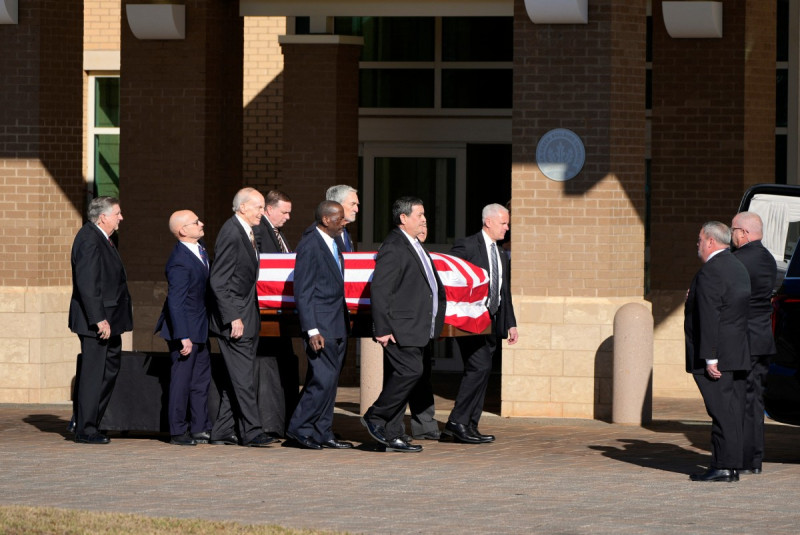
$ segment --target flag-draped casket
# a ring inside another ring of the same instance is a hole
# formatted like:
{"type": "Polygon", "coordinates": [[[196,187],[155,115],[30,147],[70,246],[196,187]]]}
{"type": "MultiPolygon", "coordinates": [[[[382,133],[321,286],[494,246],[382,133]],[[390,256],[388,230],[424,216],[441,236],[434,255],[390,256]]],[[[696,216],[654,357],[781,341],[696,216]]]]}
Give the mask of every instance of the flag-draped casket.
{"type": "MultiPolygon", "coordinates": [[[[489,282],[486,271],[460,258],[438,253],[431,253],[434,265],[445,288],[447,301],[445,323],[467,332],[474,333],[483,332],[489,325],[490,319],[486,306],[489,282]]],[[[262,309],[291,309],[295,307],[293,292],[294,253],[261,254],[259,279],[257,285],[259,304],[262,309]]],[[[370,286],[375,265],[376,252],[357,252],[355,253],[343,253],[345,269],[345,295],[350,311],[359,312],[370,310],[370,286]]]]}

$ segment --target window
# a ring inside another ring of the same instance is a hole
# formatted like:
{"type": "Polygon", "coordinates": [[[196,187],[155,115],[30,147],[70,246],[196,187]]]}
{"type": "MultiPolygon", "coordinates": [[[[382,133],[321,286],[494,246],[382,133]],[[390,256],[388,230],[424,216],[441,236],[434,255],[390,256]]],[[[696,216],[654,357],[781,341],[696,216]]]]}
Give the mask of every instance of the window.
{"type": "Polygon", "coordinates": [[[105,196],[119,197],[119,148],[120,88],[118,76],[90,76],[89,83],[89,134],[88,145],[90,152],[87,178],[90,197],[105,196]]]}

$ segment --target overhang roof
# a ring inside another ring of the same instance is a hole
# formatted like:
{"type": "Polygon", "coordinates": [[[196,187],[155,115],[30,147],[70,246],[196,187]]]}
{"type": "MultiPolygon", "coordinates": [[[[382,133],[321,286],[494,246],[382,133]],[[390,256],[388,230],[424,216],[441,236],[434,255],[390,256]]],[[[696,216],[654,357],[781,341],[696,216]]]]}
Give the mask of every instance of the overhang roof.
{"type": "Polygon", "coordinates": [[[240,16],[247,16],[513,16],[514,0],[309,0],[240,0],[240,16]]]}

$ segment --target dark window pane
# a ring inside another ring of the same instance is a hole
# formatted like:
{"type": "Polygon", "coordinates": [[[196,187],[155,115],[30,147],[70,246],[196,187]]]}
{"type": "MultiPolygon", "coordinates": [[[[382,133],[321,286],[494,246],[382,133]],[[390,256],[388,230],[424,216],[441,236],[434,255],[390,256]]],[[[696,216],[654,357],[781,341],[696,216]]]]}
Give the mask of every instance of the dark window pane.
{"type": "Polygon", "coordinates": [[[306,35],[310,33],[310,17],[295,17],[295,33],[299,35],[306,35]]]}
{"type": "Polygon", "coordinates": [[[442,19],[442,60],[447,61],[513,61],[513,17],[447,17],[442,19]]]}
{"type": "Polygon", "coordinates": [[[119,197],[119,135],[95,135],[95,151],[94,196],[108,196],[119,197]]]}
{"type": "Polygon", "coordinates": [[[776,126],[781,127],[787,126],[788,122],[788,71],[785,69],[776,69],[776,126]]]}
{"type": "Polygon", "coordinates": [[[777,0],[777,24],[776,31],[777,53],[777,61],[788,61],[789,49],[789,0],[777,0]]]}
{"type": "Polygon", "coordinates": [[[360,106],[365,107],[425,108],[431,108],[434,104],[434,71],[430,69],[360,69],[360,106]]]}
{"type": "Polygon", "coordinates": [[[787,135],[776,135],[775,164],[775,184],[787,184],[787,135]]]}
{"type": "Polygon", "coordinates": [[[442,69],[442,108],[512,108],[512,69],[442,69]]]}
{"type": "Polygon", "coordinates": [[[434,61],[435,18],[430,17],[426,18],[416,17],[359,17],[355,18],[335,17],[334,22],[334,33],[345,35],[358,35],[364,37],[361,61],[434,61]]]}
{"type": "Polygon", "coordinates": [[[95,127],[119,127],[119,77],[97,77],[95,87],[95,127]]]}
{"type": "Polygon", "coordinates": [[[386,157],[374,159],[374,241],[382,241],[394,225],[391,219],[391,206],[397,198],[407,195],[418,197],[423,201],[427,221],[428,235],[426,243],[450,244],[454,242],[455,216],[455,160],[451,158],[414,158],[386,157]]]}
{"type": "MultiPolygon", "coordinates": [[[[505,206],[511,198],[512,149],[510,144],[467,144],[466,194],[466,215],[465,234],[469,235],[479,231],[482,227],[481,216],[482,209],[488,204],[495,203],[505,206]]],[[[510,240],[510,233],[506,234],[505,242],[510,240]]]]}

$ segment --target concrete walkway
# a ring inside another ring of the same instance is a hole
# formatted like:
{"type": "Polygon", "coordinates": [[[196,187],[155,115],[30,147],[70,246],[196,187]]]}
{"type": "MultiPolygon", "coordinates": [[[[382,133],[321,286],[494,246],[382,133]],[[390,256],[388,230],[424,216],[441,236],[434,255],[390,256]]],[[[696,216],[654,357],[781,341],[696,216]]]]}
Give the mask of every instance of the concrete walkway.
{"type": "MultiPolygon", "coordinates": [[[[178,447],[167,444],[165,436],[113,435],[110,445],[93,446],[73,444],[64,430],[71,411],[67,405],[0,405],[0,503],[234,521],[376,534],[399,533],[547,533],[631,533],[797,533],[800,522],[800,428],[770,423],[767,431],[768,457],[762,476],[743,476],[739,483],[691,483],[687,475],[701,469],[708,460],[709,424],[700,401],[655,399],[655,422],[646,428],[614,425],[598,421],[511,419],[486,414],[480,430],[497,435],[497,442],[483,446],[423,441],[424,451],[416,454],[379,452],[358,421],[356,389],[341,389],[334,428],[344,439],[358,442],[358,449],[311,451],[280,445],[262,449],[227,446],[178,447]]],[[[439,419],[447,418],[447,410],[436,412],[439,419]]]]}

